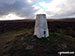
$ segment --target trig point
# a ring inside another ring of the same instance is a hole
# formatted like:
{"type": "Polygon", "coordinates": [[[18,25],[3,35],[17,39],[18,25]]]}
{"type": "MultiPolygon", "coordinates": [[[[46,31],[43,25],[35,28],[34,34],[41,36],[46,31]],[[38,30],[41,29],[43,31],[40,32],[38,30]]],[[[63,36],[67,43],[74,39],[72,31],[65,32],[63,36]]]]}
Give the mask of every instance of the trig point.
{"type": "Polygon", "coordinates": [[[45,38],[49,37],[49,33],[48,28],[46,16],[45,14],[37,14],[36,17],[35,26],[34,35],[35,35],[39,38],[45,37],[43,38],[45,38]]]}

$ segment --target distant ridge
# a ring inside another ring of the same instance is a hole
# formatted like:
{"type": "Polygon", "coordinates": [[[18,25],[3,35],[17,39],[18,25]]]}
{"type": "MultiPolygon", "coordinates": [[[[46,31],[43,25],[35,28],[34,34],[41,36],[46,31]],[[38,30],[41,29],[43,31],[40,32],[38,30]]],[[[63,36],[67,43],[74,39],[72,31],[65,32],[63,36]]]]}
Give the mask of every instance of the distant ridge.
{"type": "MultiPolygon", "coordinates": [[[[5,22],[11,21],[16,22],[23,22],[21,21],[26,22],[33,22],[37,19],[24,19],[20,20],[0,20],[1,23],[2,21],[5,22]]],[[[75,21],[75,18],[63,18],[61,19],[46,19],[49,21],[75,21]]]]}
{"type": "MultiPolygon", "coordinates": [[[[22,20],[6,20],[0,21],[0,30],[1,34],[3,31],[3,33],[9,31],[21,29],[25,28],[23,29],[29,29],[34,28],[35,23],[35,19],[24,19],[22,20]]],[[[60,28],[65,28],[66,30],[66,27],[69,28],[75,29],[74,25],[75,27],[75,18],[66,18],[64,19],[47,19],[48,21],[48,26],[50,30],[51,28],[51,31],[55,31],[59,29],[60,28]]]]}

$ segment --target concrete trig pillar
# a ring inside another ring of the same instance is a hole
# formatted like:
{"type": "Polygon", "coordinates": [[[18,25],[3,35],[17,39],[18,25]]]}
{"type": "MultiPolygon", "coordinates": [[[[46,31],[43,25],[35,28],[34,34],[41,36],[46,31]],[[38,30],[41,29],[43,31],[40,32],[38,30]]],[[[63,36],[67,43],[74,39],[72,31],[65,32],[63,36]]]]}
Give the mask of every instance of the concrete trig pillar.
{"type": "Polygon", "coordinates": [[[36,17],[35,26],[34,35],[35,35],[39,38],[45,37],[43,38],[45,38],[49,37],[49,33],[48,28],[46,16],[45,14],[37,14],[36,17]]]}

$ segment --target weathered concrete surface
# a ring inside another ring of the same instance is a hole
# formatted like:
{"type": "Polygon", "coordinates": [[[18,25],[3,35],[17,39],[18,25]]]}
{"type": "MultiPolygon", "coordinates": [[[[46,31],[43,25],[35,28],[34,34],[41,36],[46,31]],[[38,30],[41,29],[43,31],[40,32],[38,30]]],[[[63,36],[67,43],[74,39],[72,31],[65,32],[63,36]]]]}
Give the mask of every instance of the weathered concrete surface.
{"type": "Polygon", "coordinates": [[[35,35],[39,38],[45,37],[46,39],[49,35],[48,28],[46,16],[45,14],[37,14],[36,19],[35,26],[34,35],[35,35]]]}

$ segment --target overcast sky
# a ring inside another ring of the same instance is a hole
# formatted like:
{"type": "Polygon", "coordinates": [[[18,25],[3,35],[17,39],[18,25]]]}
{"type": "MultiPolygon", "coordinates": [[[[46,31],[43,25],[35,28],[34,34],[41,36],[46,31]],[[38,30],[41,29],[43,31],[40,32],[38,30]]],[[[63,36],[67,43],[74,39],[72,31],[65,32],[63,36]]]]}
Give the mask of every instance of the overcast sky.
{"type": "Polygon", "coordinates": [[[46,14],[47,16],[47,18],[58,18],[71,17],[75,17],[75,0],[0,0],[0,20],[4,20],[19,19],[31,19],[35,18],[36,14],[46,14]]]}

